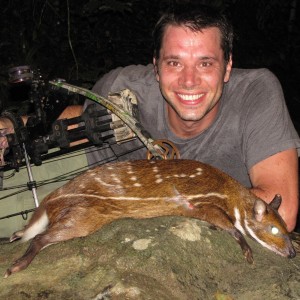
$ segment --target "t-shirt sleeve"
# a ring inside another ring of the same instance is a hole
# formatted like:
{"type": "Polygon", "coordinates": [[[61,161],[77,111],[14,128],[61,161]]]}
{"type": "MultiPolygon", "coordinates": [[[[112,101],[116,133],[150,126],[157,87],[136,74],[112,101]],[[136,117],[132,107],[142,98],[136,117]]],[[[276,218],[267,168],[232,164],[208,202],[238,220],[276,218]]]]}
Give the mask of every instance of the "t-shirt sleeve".
{"type": "Polygon", "coordinates": [[[258,75],[248,87],[245,96],[245,117],[243,133],[243,149],[245,160],[248,170],[257,163],[277,153],[288,149],[295,148],[298,150],[298,156],[300,153],[300,142],[299,137],[290,118],[280,83],[273,73],[265,69],[261,69],[258,75]]]}
{"type": "Polygon", "coordinates": [[[92,90],[98,94],[104,97],[107,97],[109,93],[110,91],[111,93],[111,87],[116,79],[119,75],[122,70],[122,68],[120,67],[118,68],[113,70],[109,72],[99,79],[94,86],[92,90]]]}
{"type": "MultiPolygon", "coordinates": [[[[96,164],[101,163],[107,162],[113,160],[125,160],[132,159],[145,158],[145,151],[139,139],[135,139],[119,144],[114,142],[114,137],[110,141],[109,146],[100,148],[92,147],[87,149],[86,152],[88,163],[91,166],[96,164]]],[[[119,88],[114,85],[119,80],[120,74],[124,68],[120,67],[113,70],[106,74],[101,78],[97,81],[92,90],[96,93],[103,97],[107,98],[109,93],[112,91],[118,91],[126,86],[119,88]]],[[[90,104],[94,104],[95,102],[91,100],[87,99],[84,104],[84,109],[90,104]]],[[[96,104],[93,109],[98,110],[106,109],[101,105],[96,104]]]]}
{"type": "MultiPolygon", "coordinates": [[[[120,67],[109,72],[102,76],[96,83],[92,89],[92,91],[103,97],[107,98],[108,95],[111,90],[111,87],[118,76],[122,69],[121,67],[120,67]]],[[[94,101],[87,99],[84,104],[83,110],[84,109],[85,110],[88,104],[95,103],[94,101]]],[[[104,107],[100,106],[99,106],[100,109],[104,107]]]]}

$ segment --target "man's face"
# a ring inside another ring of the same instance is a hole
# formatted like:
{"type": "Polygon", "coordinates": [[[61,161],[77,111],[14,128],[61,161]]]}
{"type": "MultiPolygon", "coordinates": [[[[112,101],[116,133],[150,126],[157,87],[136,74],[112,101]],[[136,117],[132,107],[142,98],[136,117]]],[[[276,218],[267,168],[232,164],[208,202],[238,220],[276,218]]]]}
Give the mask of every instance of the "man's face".
{"type": "Polygon", "coordinates": [[[221,96],[224,83],[229,80],[232,62],[231,61],[226,65],[224,58],[224,54],[221,48],[221,34],[218,28],[214,27],[203,29],[202,32],[195,32],[185,27],[171,25],[166,28],[163,39],[158,61],[154,60],[154,64],[156,67],[156,77],[159,82],[161,91],[168,104],[168,116],[171,127],[175,129],[182,125],[192,123],[208,123],[216,114],[217,108],[217,104],[221,96]]]}

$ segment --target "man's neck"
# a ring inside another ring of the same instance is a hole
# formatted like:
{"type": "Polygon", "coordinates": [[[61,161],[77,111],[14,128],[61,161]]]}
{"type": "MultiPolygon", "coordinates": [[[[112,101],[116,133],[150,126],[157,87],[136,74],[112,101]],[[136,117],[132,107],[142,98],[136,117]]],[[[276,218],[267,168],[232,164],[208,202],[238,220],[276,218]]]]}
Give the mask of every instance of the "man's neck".
{"type": "Polygon", "coordinates": [[[219,104],[218,102],[213,109],[201,119],[200,120],[192,121],[188,121],[181,119],[173,109],[168,105],[167,106],[168,120],[168,124],[171,130],[174,134],[180,138],[187,139],[192,138],[200,134],[206,130],[214,121],[216,118],[218,112],[219,104]]]}

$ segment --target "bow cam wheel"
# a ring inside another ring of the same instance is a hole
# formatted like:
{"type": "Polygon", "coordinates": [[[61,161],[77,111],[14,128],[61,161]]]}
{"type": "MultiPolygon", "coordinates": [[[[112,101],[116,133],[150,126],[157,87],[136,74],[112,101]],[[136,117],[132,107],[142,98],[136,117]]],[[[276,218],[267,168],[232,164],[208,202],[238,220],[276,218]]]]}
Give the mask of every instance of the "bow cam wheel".
{"type": "MultiPolygon", "coordinates": [[[[157,140],[153,141],[153,145],[156,149],[158,153],[162,155],[163,159],[167,160],[168,159],[179,159],[180,157],[179,151],[177,147],[170,141],[162,139],[163,140],[157,140]]],[[[147,159],[150,160],[156,157],[148,150],[147,153],[147,159]]]]}

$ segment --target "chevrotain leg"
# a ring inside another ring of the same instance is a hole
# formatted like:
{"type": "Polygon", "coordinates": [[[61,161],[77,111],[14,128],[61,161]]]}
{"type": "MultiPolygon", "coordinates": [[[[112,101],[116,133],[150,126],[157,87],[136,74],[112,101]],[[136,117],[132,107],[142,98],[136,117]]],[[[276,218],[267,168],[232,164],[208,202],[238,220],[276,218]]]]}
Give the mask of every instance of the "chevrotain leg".
{"type": "Polygon", "coordinates": [[[27,268],[36,255],[44,248],[49,245],[58,243],[59,242],[68,240],[76,237],[83,236],[83,234],[79,234],[67,226],[63,227],[60,223],[56,223],[56,224],[48,229],[42,233],[35,236],[32,240],[27,250],[23,256],[16,260],[10,268],[6,272],[4,276],[6,278],[12,274],[20,271],[27,268]]]}
{"type": "Polygon", "coordinates": [[[31,262],[41,249],[47,245],[47,241],[48,237],[43,233],[44,234],[37,235],[31,242],[29,246],[24,255],[15,261],[12,266],[8,269],[7,270],[4,276],[6,278],[12,274],[20,271],[26,268],[31,262]]]}
{"type": "Polygon", "coordinates": [[[252,264],[253,262],[253,258],[252,251],[250,247],[246,241],[244,237],[239,230],[234,227],[235,228],[229,231],[229,232],[239,244],[246,259],[248,263],[252,264]]]}
{"type": "Polygon", "coordinates": [[[233,224],[228,216],[224,210],[216,206],[214,206],[210,203],[206,205],[202,205],[204,204],[200,202],[198,203],[193,203],[194,207],[193,214],[194,217],[207,222],[215,226],[228,232],[239,244],[246,259],[248,263],[253,263],[252,251],[250,247],[241,233],[233,224]]]}

